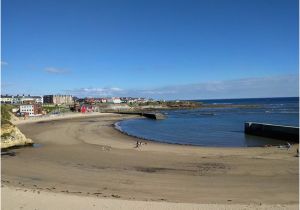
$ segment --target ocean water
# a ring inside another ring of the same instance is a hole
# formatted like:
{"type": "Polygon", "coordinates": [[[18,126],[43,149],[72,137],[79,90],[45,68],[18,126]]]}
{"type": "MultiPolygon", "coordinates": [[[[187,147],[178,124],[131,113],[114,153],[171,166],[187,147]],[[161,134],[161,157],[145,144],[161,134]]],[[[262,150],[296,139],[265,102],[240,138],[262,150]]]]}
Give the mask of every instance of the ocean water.
{"type": "Polygon", "coordinates": [[[299,97],[292,97],[290,98],[271,98],[249,99],[235,99],[213,100],[199,100],[210,104],[255,104],[260,105],[260,108],[205,108],[189,110],[170,110],[161,112],[167,115],[167,119],[163,120],[139,119],[133,119],[122,121],[117,124],[118,128],[130,135],[150,140],[162,142],[166,143],[195,145],[204,146],[229,147],[245,147],[260,146],[268,144],[275,145],[279,145],[287,142],[283,141],[249,135],[244,134],[244,122],[248,121],[293,126],[299,126],[299,97]]]}

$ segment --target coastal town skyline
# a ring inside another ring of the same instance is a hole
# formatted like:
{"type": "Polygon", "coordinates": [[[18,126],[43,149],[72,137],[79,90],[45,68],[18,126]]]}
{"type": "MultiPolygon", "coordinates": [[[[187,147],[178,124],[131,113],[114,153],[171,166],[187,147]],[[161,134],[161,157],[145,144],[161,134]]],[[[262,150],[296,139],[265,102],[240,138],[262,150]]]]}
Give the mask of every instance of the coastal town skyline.
{"type": "Polygon", "coordinates": [[[118,1],[55,1],[35,1],[3,0],[2,5],[2,54],[1,59],[2,93],[14,95],[23,93],[33,95],[56,94],[69,94],[80,97],[98,97],[117,96],[148,97],[162,99],[207,99],[230,98],[291,97],[299,95],[298,86],[299,81],[298,64],[298,1],[292,0],[287,2],[278,0],[270,1],[220,1],[216,4],[209,1],[190,1],[186,2],[176,1],[128,1],[125,5],[118,1]]]}

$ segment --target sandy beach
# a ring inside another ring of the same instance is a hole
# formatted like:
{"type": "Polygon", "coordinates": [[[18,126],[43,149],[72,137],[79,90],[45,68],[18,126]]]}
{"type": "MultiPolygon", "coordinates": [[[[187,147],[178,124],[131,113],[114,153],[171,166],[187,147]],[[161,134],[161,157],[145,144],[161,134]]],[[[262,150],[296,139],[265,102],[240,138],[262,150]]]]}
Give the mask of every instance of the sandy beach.
{"type": "Polygon", "coordinates": [[[75,118],[47,119],[40,121],[21,121],[17,123],[21,131],[36,143],[37,147],[26,147],[15,150],[17,156],[2,156],[2,209],[37,209],[91,209],[100,205],[104,209],[298,209],[298,192],[299,186],[298,177],[299,173],[298,160],[295,156],[298,145],[294,145],[290,150],[275,147],[261,148],[219,148],[187,146],[164,144],[146,141],[140,148],[135,148],[137,139],[125,135],[116,130],[112,125],[117,121],[134,117],[130,116],[114,114],[98,114],[93,116],[79,116],[75,118]]]}

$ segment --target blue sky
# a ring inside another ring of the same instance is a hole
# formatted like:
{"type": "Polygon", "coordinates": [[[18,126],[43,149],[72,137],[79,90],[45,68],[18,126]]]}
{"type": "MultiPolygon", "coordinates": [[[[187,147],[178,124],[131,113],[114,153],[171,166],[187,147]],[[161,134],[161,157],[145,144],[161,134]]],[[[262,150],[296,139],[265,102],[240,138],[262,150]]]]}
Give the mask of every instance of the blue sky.
{"type": "Polygon", "coordinates": [[[126,95],[173,99],[182,98],[186,99],[219,98],[298,96],[298,0],[292,0],[92,0],[2,0],[2,54],[1,59],[2,93],[15,94],[32,94],[67,93],[79,96],[109,96],[126,95]]]}

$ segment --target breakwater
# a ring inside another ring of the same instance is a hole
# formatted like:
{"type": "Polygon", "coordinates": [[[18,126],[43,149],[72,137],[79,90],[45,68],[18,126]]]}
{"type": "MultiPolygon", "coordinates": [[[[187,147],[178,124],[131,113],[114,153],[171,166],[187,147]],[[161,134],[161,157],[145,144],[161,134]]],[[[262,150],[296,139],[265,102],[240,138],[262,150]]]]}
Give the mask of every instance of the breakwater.
{"type": "Polygon", "coordinates": [[[289,141],[295,142],[299,142],[299,127],[287,126],[270,124],[260,123],[250,122],[246,122],[244,126],[244,130],[246,134],[271,138],[289,141]]]}
{"type": "Polygon", "coordinates": [[[130,114],[143,116],[147,118],[157,120],[161,120],[166,118],[165,115],[164,115],[161,113],[152,113],[136,112],[115,112],[113,113],[124,114],[130,114]]]}

